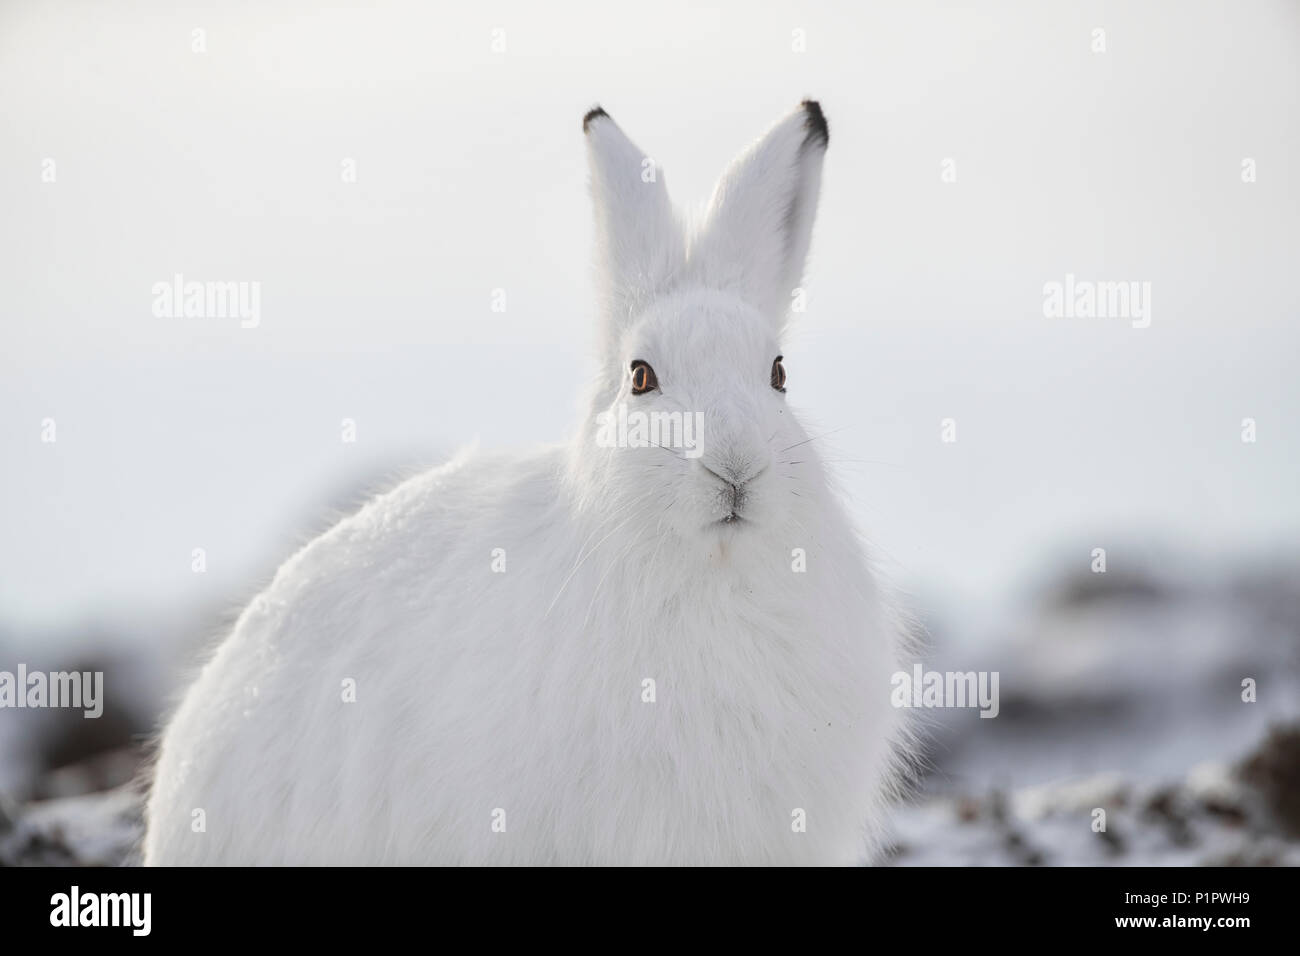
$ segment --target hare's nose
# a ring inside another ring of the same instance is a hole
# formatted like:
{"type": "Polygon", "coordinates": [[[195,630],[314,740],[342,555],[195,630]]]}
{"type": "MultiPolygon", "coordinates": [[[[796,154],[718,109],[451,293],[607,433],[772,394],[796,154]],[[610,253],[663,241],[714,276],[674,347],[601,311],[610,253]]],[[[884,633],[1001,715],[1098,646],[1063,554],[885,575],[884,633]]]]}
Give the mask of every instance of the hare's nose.
{"type": "Polygon", "coordinates": [[[740,492],[746,484],[761,474],[768,467],[766,462],[759,463],[747,458],[729,458],[711,463],[700,458],[700,463],[703,468],[729,486],[736,492],[740,492]]]}

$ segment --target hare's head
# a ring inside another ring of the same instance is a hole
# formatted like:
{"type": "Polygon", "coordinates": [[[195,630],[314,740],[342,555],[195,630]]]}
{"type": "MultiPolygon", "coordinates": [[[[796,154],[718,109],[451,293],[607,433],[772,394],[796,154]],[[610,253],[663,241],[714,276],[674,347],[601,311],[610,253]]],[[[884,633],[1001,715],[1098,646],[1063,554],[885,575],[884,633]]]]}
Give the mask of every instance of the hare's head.
{"type": "Polygon", "coordinates": [[[739,156],[725,172],[698,224],[688,225],[670,203],[663,173],[601,108],[584,117],[596,222],[601,333],[600,380],[584,439],[598,447],[583,450],[582,459],[599,462],[592,476],[613,505],[684,534],[741,535],[749,528],[780,525],[804,509],[800,497],[819,497],[821,468],[786,400],[786,363],[791,367],[790,389],[797,388],[797,358],[783,359],[781,335],[805,265],[817,203],[829,128],[818,104],[807,100],[739,156]]]}

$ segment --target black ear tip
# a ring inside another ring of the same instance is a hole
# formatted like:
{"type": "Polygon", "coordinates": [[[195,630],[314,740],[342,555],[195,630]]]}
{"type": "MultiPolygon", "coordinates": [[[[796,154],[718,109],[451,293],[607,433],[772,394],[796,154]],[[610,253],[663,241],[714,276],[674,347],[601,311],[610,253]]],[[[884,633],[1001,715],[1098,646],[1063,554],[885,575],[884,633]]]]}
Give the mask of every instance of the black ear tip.
{"type": "Polygon", "coordinates": [[[584,115],[582,125],[584,133],[588,132],[591,123],[596,119],[602,117],[609,117],[603,108],[598,105],[590,110],[584,115]]]}
{"type": "Polygon", "coordinates": [[[808,131],[808,137],[806,142],[819,141],[823,148],[827,146],[829,141],[829,126],[818,101],[807,99],[800,104],[806,115],[805,122],[805,127],[808,131]]]}

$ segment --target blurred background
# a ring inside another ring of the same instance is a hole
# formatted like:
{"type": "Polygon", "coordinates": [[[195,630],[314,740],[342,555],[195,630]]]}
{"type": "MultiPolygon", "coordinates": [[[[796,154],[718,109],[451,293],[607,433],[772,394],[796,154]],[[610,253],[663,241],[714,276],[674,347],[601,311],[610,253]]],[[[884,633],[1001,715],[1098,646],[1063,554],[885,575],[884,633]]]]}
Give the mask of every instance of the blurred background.
{"type": "Polygon", "coordinates": [[[824,440],[859,522],[930,636],[929,668],[1000,672],[1001,716],[933,711],[927,772],[898,825],[888,859],[901,863],[1300,863],[1300,392],[1294,366],[1300,343],[1300,7],[1293,2],[835,3],[477,4],[127,3],[0,4],[0,670],[104,670],[107,705],[99,721],[66,711],[0,710],[0,862],[123,863],[138,828],[137,778],[145,742],[210,645],[291,550],[371,493],[477,439],[486,446],[562,441],[572,428],[592,357],[591,228],[580,117],[598,101],[657,163],[680,204],[702,203],[727,160],[806,95],[820,99],[832,127],[807,293],[785,353],[792,401],[824,440]],[[1150,283],[1150,327],[1119,318],[1045,318],[1043,286],[1067,277],[1150,283]],[[260,283],[260,320],[156,317],[153,285],[184,279],[260,283]],[[1092,808],[1109,808],[1107,832],[1091,831],[1092,808]],[[1259,682],[1255,703],[1242,702],[1245,678],[1259,682]]]}

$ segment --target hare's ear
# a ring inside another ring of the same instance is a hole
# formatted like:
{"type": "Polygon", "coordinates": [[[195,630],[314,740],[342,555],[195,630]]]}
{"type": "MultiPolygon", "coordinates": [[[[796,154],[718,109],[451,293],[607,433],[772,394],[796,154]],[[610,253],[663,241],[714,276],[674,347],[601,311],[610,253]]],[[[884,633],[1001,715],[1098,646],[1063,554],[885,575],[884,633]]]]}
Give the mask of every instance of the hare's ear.
{"type": "Polygon", "coordinates": [[[627,137],[602,108],[596,107],[583,117],[596,226],[598,280],[602,294],[605,319],[612,324],[609,331],[616,335],[624,323],[637,315],[649,299],[677,277],[685,261],[685,235],[669,198],[661,169],[627,137]]]}
{"type": "Polygon", "coordinates": [[[801,281],[819,195],[823,160],[829,139],[827,122],[817,101],[804,101],[797,110],[782,120],[732,162],[714,191],[701,232],[691,251],[691,276],[709,286],[733,290],[775,319],[783,318],[801,281]]]}

